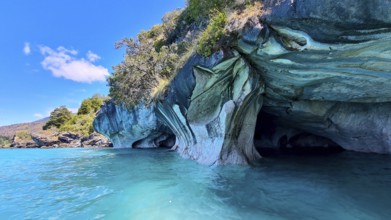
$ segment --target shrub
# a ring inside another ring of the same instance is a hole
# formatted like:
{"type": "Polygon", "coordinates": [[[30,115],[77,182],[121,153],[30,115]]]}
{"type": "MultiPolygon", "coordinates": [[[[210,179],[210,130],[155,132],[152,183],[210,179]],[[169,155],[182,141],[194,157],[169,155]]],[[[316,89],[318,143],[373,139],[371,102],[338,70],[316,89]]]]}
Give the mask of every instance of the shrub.
{"type": "Polygon", "coordinates": [[[17,131],[15,135],[17,140],[19,141],[26,142],[32,141],[31,135],[29,131],[23,130],[21,131],[17,131]]]}
{"type": "MultiPolygon", "coordinates": [[[[160,81],[169,79],[173,74],[177,64],[177,60],[179,59],[176,44],[166,46],[166,31],[170,29],[171,23],[167,25],[165,23],[162,25],[156,25],[149,31],[143,31],[138,35],[137,39],[129,38],[125,38],[116,44],[116,48],[126,47],[126,55],[124,61],[114,68],[114,74],[108,78],[108,83],[110,87],[110,97],[117,103],[124,103],[130,106],[139,101],[151,102],[152,98],[152,91],[157,85],[158,87],[160,81]]],[[[166,22],[173,22],[170,20],[166,20],[166,22]]]]}
{"type": "Polygon", "coordinates": [[[6,137],[0,136],[0,148],[5,148],[10,147],[11,143],[11,140],[10,139],[6,137]]]}
{"type": "Polygon", "coordinates": [[[114,67],[114,72],[108,79],[108,84],[110,88],[109,95],[115,103],[120,104],[124,103],[129,107],[134,105],[139,102],[149,103],[157,96],[161,97],[170,81],[183,66],[191,55],[197,52],[204,56],[209,56],[220,48],[222,39],[226,33],[225,27],[228,22],[227,15],[230,9],[242,7],[242,11],[248,5],[252,4],[255,0],[187,0],[187,8],[183,10],[176,10],[165,15],[162,20],[163,24],[154,26],[148,31],[143,31],[138,34],[137,38],[126,38],[116,43],[116,48],[126,47],[126,54],[123,62],[114,67]]]}
{"type": "Polygon", "coordinates": [[[198,45],[197,52],[202,55],[206,57],[210,56],[217,49],[219,45],[218,44],[222,37],[224,36],[225,32],[225,26],[228,22],[226,13],[224,12],[216,12],[216,14],[211,20],[205,31],[201,34],[201,37],[198,43],[198,45]]]}
{"type": "Polygon", "coordinates": [[[196,22],[198,23],[203,21],[209,18],[212,11],[224,11],[225,8],[232,6],[235,1],[233,0],[188,0],[187,2],[186,15],[186,19],[188,23],[196,22]]]}
{"type": "Polygon", "coordinates": [[[258,17],[262,15],[262,14],[269,13],[268,11],[265,11],[261,2],[256,1],[254,2],[249,2],[245,4],[244,3],[244,8],[240,10],[238,10],[231,14],[230,21],[233,20],[245,20],[251,17],[258,17]]]}

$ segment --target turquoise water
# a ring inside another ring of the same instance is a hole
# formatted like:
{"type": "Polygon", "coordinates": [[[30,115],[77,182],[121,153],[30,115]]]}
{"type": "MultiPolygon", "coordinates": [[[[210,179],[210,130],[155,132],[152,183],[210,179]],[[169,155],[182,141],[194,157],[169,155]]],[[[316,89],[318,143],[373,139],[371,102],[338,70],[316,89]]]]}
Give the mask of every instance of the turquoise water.
{"type": "Polygon", "coordinates": [[[0,219],[205,219],[391,219],[391,157],[371,154],[346,153],[325,157],[282,157],[263,159],[254,167],[233,166],[219,167],[208,167],[199,165],[194,162],[182,159],[174,153],[163,150],[57,149],[44,150],[0,150],[0,219]]]}

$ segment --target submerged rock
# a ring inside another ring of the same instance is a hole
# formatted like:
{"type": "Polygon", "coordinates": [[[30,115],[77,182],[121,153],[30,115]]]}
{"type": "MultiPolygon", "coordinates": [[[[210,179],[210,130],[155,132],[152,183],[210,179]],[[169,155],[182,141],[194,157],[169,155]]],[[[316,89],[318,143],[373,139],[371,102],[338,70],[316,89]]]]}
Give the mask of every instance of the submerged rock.
{"type": "Polygon", "coordinates": [[[391,153],[391,39],[391,1],[366,1],[344,0],[340,1],[266,0],[264,4],[266,13],[257,20],[251,17],[248,22],[231,23],[233,29],[240,29],[239,34],[231,39],[230,47],[208,58],[192,57],[171,83],[166,98],[149,107],[141,104],[129,109],[109,102],[102,108],[94,123],[95,129],[113,141],[115,147],[156,147],[156,140],[174,134],[176,138],[175,149],[182,156],[206,164],[245,164],[260,158],[254,146],[254,136],[258,112],[262,111],[276,118],[277,125],[282,128],[256,140],[257,144],[277,143],[273,140],[286,136],[286,143],[303,147],[318,145],[340,146],[347,150],[366,152],[391,153]],[[293,130],[302,132],[293,134],[293,130]]]}

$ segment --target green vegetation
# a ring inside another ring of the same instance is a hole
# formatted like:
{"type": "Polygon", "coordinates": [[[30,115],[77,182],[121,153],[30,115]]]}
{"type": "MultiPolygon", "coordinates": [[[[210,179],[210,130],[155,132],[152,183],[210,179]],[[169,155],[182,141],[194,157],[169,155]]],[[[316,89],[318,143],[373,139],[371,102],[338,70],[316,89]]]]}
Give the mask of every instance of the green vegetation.
{"type": "Polygon", "coordinates": [[[139,101],[151,102],[151,95],[154,89],[162,82],[170,79],[177,68],[179,57],[183,52],[181,47],[174,43],[167,45],[167,42],[175,28],[176,21],[181,11],[175,11],[163,17],[163,24],[153,26],[151,30],[139,32],[137,39],[129,38],[125,38],[116,44],[117,49],[126,46],[126,55],[124,61],[114,68],[115,72],[112,76],[108,78],[108,83],[110,87],[110,97],[116,102],[121,103],[125,103],[129,106],[134,104],[139,101]]]}
{"type": "Polygon", "coordinates": [[[6,148],[10,147],[11,143],[11,139],[8,139],[10,138],[0,136],[0,148],[6,148]]]}
{"type": "Polygon", "coordinates": [[[16,131],[15,138],[16,142],[22,142],[26,143],[27,142],[31,142],[33,141],[31,135],[32,134],[28,131],[26,130],[22,130],[17,132],[16,131]]]}
{"type": "Polygon", "coordinates": [[[31,138],[31,136],[29,132],[27,131],[19,131],[16,133],[16,137],[17,137],[22,140],[26,140],[31,138]]]}
{"type": "Polygon", "coordinates": [[[78,110],[77,115],[86,115],[92,113],[94,113],[95,114],[100,108],[103,104],[104,102],[107,98],[103,96],[97,95],[96,95],[91,98],[84,100],[78,110]]]}
{"type": "Polygon", "coordinates": [[[92,126],[94,118],[95,118],[95,113],[90,112],[92,113],[79,115],[74,115],[60,127],[59,131],[70,132],[79,134],[83,136],[88,136],[94,132],[93,126],[92,126]]]}
{"type": "Polygon", "coordinates": [[[225,26],[228,22],[226,13],[224,12],[216,12],[216,14],[211,20],[205,31],[203,32],[199,41],[198,44],[197,52],[202,55],[206,57],[208,57],[209,56],[219,48],[218,42],[219,44],[219,42],[226,32],[225,30],[225,26]]]}
{"type": "Polygon", "coordinates": [[[94,131],[92,124],[95,117],[96,113],[107,98],[103,96],[96,95],[91,98],[84,100],[81,105],[76,115],[73,115],[66,107],[62,106],[56,109],[51,113],[50,120],[43,126],[45,131],[53,126],[59,129],[59,131],[71,132],[79,134],[83,136],[87,136],[93,133],[94,131]]]}
{"type": "Polygon", "coordinates": [[[218,11],[223,11],[227,8],[232,7],[235,1],[233,0],[188,0],[187,2],[186,15],[186,20],[189,22],[196,22],[198,23],[209,18],[211,14],[213,15],[212,11],[213,12],[218,11]]]}
{"type": "Polygon", "coordinates": [[[186,62],[194,53],[207,57],[220,49],[223,37],[232,34],[231,29],[226,28],[230,25],[233,17],[241,22],[239,24],[245,24],[248,17],[259,12],[260,1],[250,0],[187,0],[187,7],[183,10],[176,10],[165,15],[162,20],[162,24],[153,26],[149,31],[143,31],[138,35],[136,39],[130,38],[125,38],[116,44],[117,48],[126,47],[126,54],[123,62],[115,67],[112,76],[108,78],[108,84],[110,87],[110,93],[109,95],[116,104],[124,104],[129,107],[141,102],[148,104],[155,100],[164,98],[167,89],[171,81],[186,62]],[[229,34],[226,30],[230,30],[229,34]]]}
{"type": "Polygon", "coordinates": [[[52,127],[60,128],[65,122],[71,119],[72,115],[72,113],[64,106],[62,106],[55,109],[55,110],[51,112],[50,116],[50,120],[43,126],[43,130],[46,130],[51,128],[52,127]]]}

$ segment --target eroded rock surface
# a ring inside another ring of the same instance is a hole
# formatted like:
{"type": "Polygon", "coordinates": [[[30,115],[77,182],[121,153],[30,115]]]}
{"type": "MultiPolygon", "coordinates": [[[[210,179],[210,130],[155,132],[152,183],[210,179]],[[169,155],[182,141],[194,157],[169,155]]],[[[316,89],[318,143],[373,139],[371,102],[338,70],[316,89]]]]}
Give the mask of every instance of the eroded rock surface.
{"type": "Polygon", "coordinates": [[[192,94],[189,107],[183,113],[178,105],[170,106],[159,104],[157,108],[163,121],[166,121],[177,137],[177,151],[183,156],[205,164],[221,164],[230,163],[245,164],[258,158],[259,156],[253,145],[253,138],[256,121],[253,120],[256,116],[262,104],[262,99],[263,85],[257,73],[248,64],[239,54],[220,63],[212,68],[204,68],[200,66],[194,67],[194,73],[196,80],[195,87],[192,94]]]}
{"type": "Polygon", "coordinates": [[[153,105],[148,106],[141,103],[132,108],[128,108],[123,105],[116,105],[112,102],[108,102],[102,108],[94,121],[94,126],[95,130],[109,137],[115,148],[155,148],[159,146],[162,136],[167,137],[171,134],[171,130],[165,130],[162,124],[157,121],[155,110],[153,105]]]}
{"type": "Polygon", "coordinates": [[[31,134],[31,137],[34,143],[35,148],[69,148],[90,147],[88,148],[97,147],[111,147],[112,145],[110,141],[105,137],[99,134],[94,133],[87,137],[83,137],[78,134],[73,133],[69,132],[62,132],[58,133],[56,132],[54,133],[47,133],[43,134],[35,133],[31,134]]]}
{"type": "MultiPolygon", "coordinates": [[[[132,145],[151,146],[169,130],[176,138],[175,148],[183,157],[193,159],[205,164],[245,164],[260,158],[254,147],[254,135],[258,112],[263,111],[275,117],[278,125],[285,128],[269,135],[269,140],[286,136],[294,143],[301,146],[307,143],[313,145],[337,144],[345,149],[364,152],[391,153],[391,6],[391,1],[368,1],[344,0],[340,1],[264,0],[266,14],[257,20],[252,17],[236,26],[241,31],[224,50],[208,58],[193,56],[172,82],[165,100],[158,102],[153,106],[138,105],[131,109],[109,103],[103,107],[94,124],[96,130],[109,137],[117,147],[132,147],[132,145]],[[291,130],[299,130],[306,133],[301,136],[292,135],[291,130]]],[[[268,143],[261,139],[258,143],[268,143]]],[[[235,21],[230,24],[235,28],[235,21]]]]}

